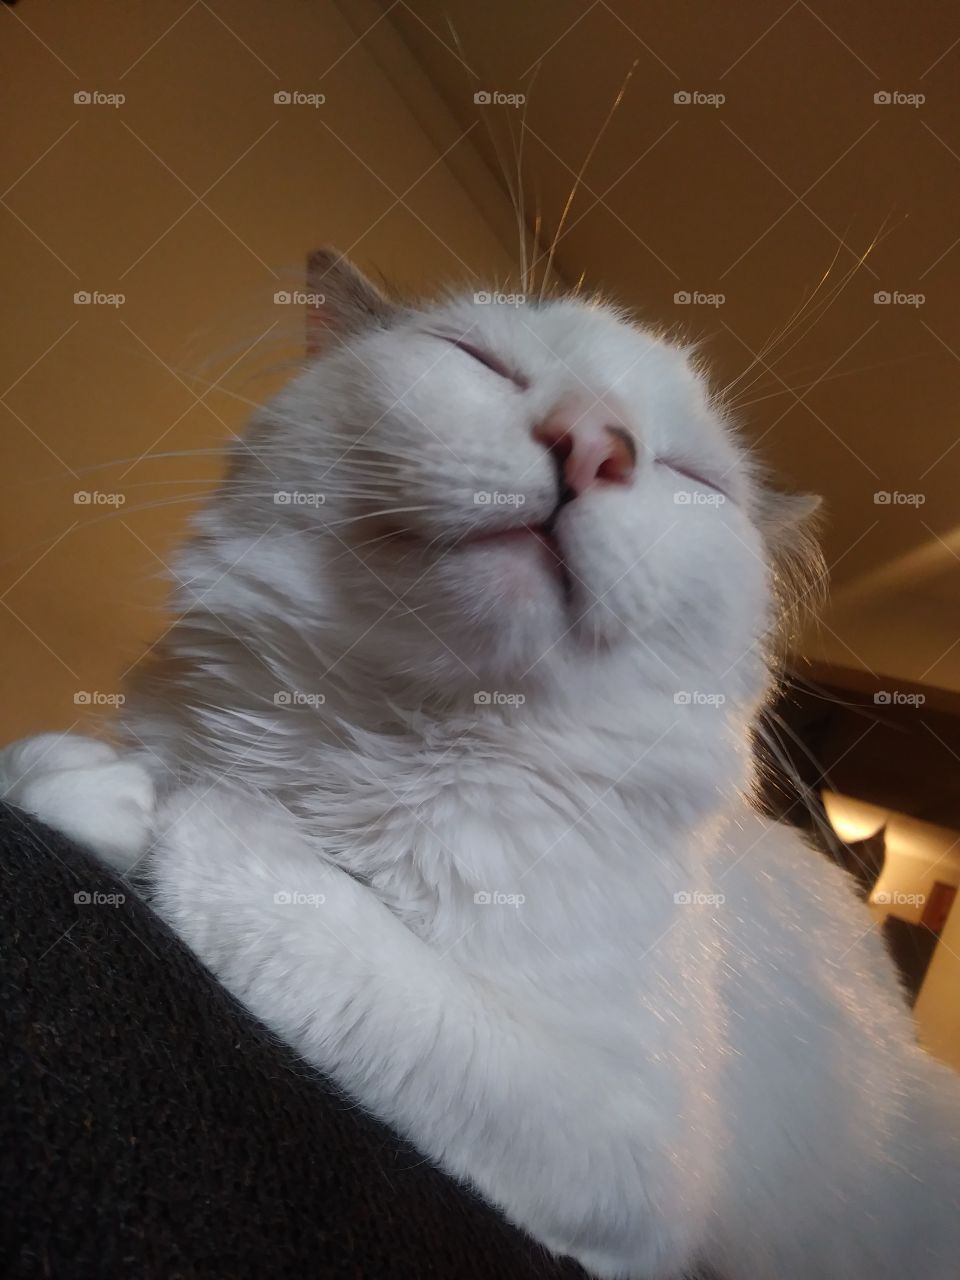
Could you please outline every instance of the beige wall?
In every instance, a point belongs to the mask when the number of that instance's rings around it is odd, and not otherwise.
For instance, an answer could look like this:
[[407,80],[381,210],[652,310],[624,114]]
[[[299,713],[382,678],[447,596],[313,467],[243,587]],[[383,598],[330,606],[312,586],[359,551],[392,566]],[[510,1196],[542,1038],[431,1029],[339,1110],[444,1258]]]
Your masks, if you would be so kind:
[[[281,378],[275,364],[299,354],[301,312],[274,302],[274,292],[296,288],[305,252],[319,243],[334,243],[401,286],[423,289],[435,281],[507,273],[513,264],[509,214],[460,128],[448,117],[386,23],[357,41],[377,15],[358,0],[344,5],[236,0],[223,11],[229,29],[199,2],[177,23],[169,6],[103,0],[63,1],[5,11],[2,75],[8,103],[2,162],[2,288],[8,320],[0,363],[2,437],[0,739],[84,721],[77,693],[114,694],[123,672],[163,625],[164,567],[196,497],[217,473],[216,457],[158,458],[161,452],[216,448],[247,416],[246,398],[260,401]],[[322,107],[274,104],[276,91],[326,94]],[[74,304],[78,291],[126,295],[122,306]],[[74,103],[77,91],[126,95],[122,106]],[[122,507],[74,503],[77,491],[123,496]]]

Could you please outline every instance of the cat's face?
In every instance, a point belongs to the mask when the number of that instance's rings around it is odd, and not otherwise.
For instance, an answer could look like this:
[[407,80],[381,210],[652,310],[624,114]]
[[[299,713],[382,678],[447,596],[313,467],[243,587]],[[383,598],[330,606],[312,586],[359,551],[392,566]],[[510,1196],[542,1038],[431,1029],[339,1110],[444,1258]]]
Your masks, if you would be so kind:
[[771,624],[769,556],[756,516],[758,487],[744,453],[711,406],[705,384],[686,353],[601,306],[570,298],[520,305],[463,297],[410,309],[392,308],[346,266],[323,259],[326,309],[314,317],[314,360],[272,406],[271,421],[250,437],[254,453],[263,441],[273,487],[291,499],[272,503],[264,515],[306,528],[316,589],[345,649],[442,685],[509,692],[536,675],[570,676],[636,658],[659,686],[688,689],[691,671],[703,673],[702,693],[739,663],[755,671],[758,645]]

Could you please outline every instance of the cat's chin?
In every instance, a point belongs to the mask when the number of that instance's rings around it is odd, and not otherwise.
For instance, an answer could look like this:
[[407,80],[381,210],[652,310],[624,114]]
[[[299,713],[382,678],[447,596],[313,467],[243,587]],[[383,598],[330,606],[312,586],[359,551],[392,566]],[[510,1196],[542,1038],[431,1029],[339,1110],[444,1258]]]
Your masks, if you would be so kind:
[[451,539],[407,537],[381,544],[364,560],[393,596],[425,619],[432,616],[438,625],[453,623],[456,630],[465,625],[471,634],[536,627],[539,639],[550,645],[556,637],[556,628],[570,626],[572,600],[571,577],[559,544],[543,525],[520,525]]
[[[603,598],[610,577],[622,571],[600,538],[591,547],[578,529],[561,521],[557,531],[540,522],[451,537],[431,537],[411,532],[379,541],[365,549],[364,559],[371,571],[371,580],[385,590],[360,597],[352,580],[344,586],[344,602],[357,613],[355,630],[376,649],[377,661],[408,672],[415,682],[419,672],[439,689],[513,689],[531,679],[569,679],[570,663],[589,658],[589,668],[601,677],[597,663],[625,647],[636,647],[636,624],[650,623],[650,607],[641,608],[635,599],[623,601],[619,612],[609,608]],[[593,586],[598,570],[602,581]],[[350,570],[349,560],[338,563]]]
[[495,575],[497,586],[508,602],[512,597],[517,604],[539,597],[545,591],[568,607],[571,601],[571,578],[563,553],[555,536],[542,525],[523,526],[482,534],[460,542],[452,553],[460,563],[467,577],[474,575],[483,583],[488,583],[491,574]]

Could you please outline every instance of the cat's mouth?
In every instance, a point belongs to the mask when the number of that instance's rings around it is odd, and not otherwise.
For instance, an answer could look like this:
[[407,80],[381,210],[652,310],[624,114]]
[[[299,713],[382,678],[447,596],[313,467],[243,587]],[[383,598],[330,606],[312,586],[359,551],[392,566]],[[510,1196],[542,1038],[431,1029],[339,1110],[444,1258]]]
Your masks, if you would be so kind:
[[522,545],[539,544],[547,567],[556,577],[566,602],[570,600],[573,588],[571,573],[554,529],[555,513],[547,521],[535,524],[523,524],[499,530],[487,531],[466,537],[458,544],[462,546],[488,545],[508,547],[512,544]]
[[559,507],[544,521],[516,524],[503,528],[481,530],[447,540],[439,538],[426,538],[408,529],[387,529],[369,542],[380,547],[391,546],[403,553],[422,554],[425,548],[431,549],[442,558],[461,550],[466,551],[477,548],[488,548],[508,553],[512,550],[525,559],[531,551],[537,552],[544,571],[555,580],[562,594],[565,604],[569,604],[573,596],[574,578],[555,529]]

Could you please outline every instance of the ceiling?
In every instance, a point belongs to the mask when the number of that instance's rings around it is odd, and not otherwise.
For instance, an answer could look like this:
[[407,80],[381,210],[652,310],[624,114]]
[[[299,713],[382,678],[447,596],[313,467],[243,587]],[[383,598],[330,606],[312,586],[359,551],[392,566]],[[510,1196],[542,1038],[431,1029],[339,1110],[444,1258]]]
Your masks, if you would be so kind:
[[[514,143],[523,137],[522,188],[526,221],[541,217],[541,242],[551,242],[580,167],[584,176],[555,247],[561,278],[601,287],[645,319],[701,342],[720,386],[735,383],[743,429],[787,487],[825,496],[824,544],[834,590],[821,624],[803,637],[803,652],[836,666],[858,669],[896,691],[899,682],[960,691],[960,516],[956,499],[960,448],[960,189],[960,15],[950,6],[857,0],[849,4],[656,2],[629,0],[487,0],[381,0],[387,22],[393,23],[466,135],[457,146],[479,149],[495,182],[506,185]],[[525,106],[475,103],[477,92],[526,96]],[[678,303],[680,294],[722,295],[723,301]],[[623,100],[603,127],[620,89]]]

